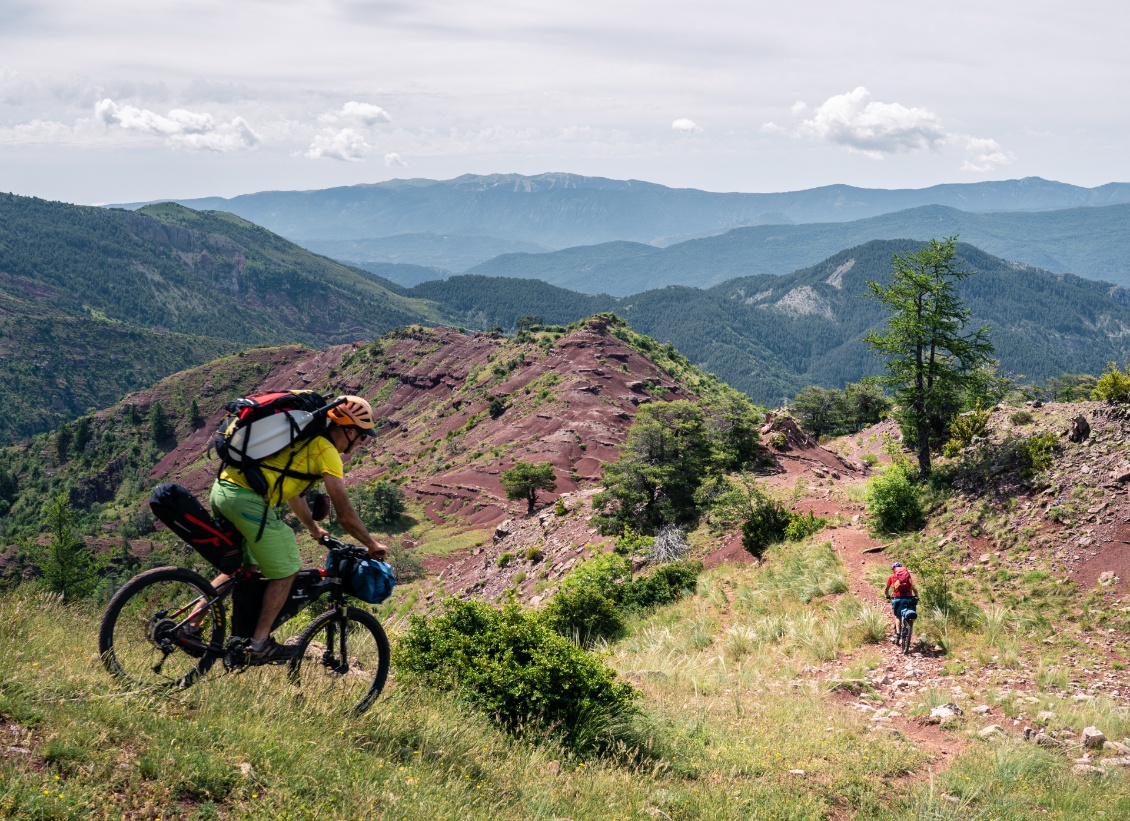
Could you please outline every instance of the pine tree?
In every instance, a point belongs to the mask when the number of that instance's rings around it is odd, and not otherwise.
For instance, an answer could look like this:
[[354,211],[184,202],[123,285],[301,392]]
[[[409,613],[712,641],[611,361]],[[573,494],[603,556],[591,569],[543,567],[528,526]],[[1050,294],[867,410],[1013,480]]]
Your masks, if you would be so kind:
[[931,469],[931,433],[944,428],[959,405],[957,399],[962,390],[974,382],[976,372],[991,361],[993,349],[986,326],[968,334],[962,333],[971,313],[957,296],[955,285],[973,274],[956,263],[955,236],[940,241],[933,239],[912,254],[896,253],[892,259],[892,282],[885,286],[869,281],[870,296],[886,306],[888,313],[887,329],[882,333],[869,332],[864,339],[877,354],[886,356],[888,374],[881,380],[894,389],[896,402],[902,407],[903,420],[913,433],[917,451],[920,477],[928,476]]
[[52,535],[52,540],[43,561],[42,569],[44,580],[49,589],[62,595],[64,601],[68,602],[87,597],[93,592],[99,582],[99,572],[101,565],[82,539],[74,534],[75,516],[66,493],[59,493],[45,508],[45,522]]

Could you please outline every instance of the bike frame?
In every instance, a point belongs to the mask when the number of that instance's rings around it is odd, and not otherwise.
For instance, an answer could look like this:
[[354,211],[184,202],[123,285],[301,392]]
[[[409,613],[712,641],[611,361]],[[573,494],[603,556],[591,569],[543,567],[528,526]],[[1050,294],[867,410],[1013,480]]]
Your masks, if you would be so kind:
[[[197,612],[214,607],[225,599],[231,597],[241,582],[246,583],[254,577],[241,567],[215,588],[216,596],[201,603],[201,596],[180,608],[169,617],[178,619],[176,630],[181,630]],[[329,605],[343,615],[347,604],[341,578],[330,575],[325,568],[306,568],[303,570],[317,570],[322,579],[326,580],[325,586],[315,591],[314,595],[305,600],[295,611],[276,623],[272,629],[277,628],[317,601],[328,592],[330,598]],[[353,554],[366,553],[363,549],[342,542],[332,537],[326,537],[328,564],[336,564],[335,559]],[[224,656],[227,651],[226,647],[183,636],[179,642],[218,657]],[[284,613],[288,606],[299,601],[296,597],[297,590],[293,587],[283,608]]]

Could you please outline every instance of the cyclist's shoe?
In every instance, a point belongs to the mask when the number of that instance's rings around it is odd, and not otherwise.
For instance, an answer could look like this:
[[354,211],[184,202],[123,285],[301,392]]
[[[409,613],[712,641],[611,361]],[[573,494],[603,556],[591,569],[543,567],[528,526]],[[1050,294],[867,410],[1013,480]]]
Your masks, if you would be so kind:
[[269,637],[261,649],[257,651],[253,645],[248,647],[247,657],[251,665],[259,665],[277,663],[285,663],[291,660],[295,655],[296,647],[280,645],[273,637]]

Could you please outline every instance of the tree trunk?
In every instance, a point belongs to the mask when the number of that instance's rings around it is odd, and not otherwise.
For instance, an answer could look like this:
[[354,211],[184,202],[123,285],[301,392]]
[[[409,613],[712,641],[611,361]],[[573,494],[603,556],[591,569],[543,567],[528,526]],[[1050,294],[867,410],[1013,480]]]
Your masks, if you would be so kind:
[[919,418],[916,425],[916,439],[919,468],[919,479],[926,479],[930,475],[931,469],[931,464],[929,434],[929,424],[927,420]]

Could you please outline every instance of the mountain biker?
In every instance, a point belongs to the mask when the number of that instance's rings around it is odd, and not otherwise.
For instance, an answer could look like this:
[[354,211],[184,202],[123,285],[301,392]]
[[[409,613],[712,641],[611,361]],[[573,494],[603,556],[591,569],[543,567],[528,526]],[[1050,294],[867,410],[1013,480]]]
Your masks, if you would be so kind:
[[904,608],[914,603],[918,596],[918,591],[912,579],[908,569],[903,566],[901,562],[895,561],[892,565],[892,572],[887,580],[884,595],[891,603],[896,622],[896,638],[898,633],[899,623]]
[[[369,402],[358,396],[347,395],[337,398],[344,401],[328,411],[326,429],[322,434],[290,445],[259,463],[270,486],[265,497],[254,492],[242,472],[233,467],[226,467],[212,485],[210,500],[214,511],[232,522],[244,538],[244,567],[256,565],[267,583],[258,620],[251,639],[250,656],[253,661],[266,662],[286,659],[290,654],[289,648],[280,645],[269,635],[275,619],[288,598],[293,581],[302,565],[294,531],[281,520],[264,499],[282,499],[316,541],[330,535],[318,525],[303,494],[321,479],[342,527],[367,548],[370,557],[384,561],[388,548],[370,535],[350,502],[343,480],[343,456],[349,458],[366,439],[375,435],[374,417]],[[221,575],[213,583],[218,584],[229,577]]]

